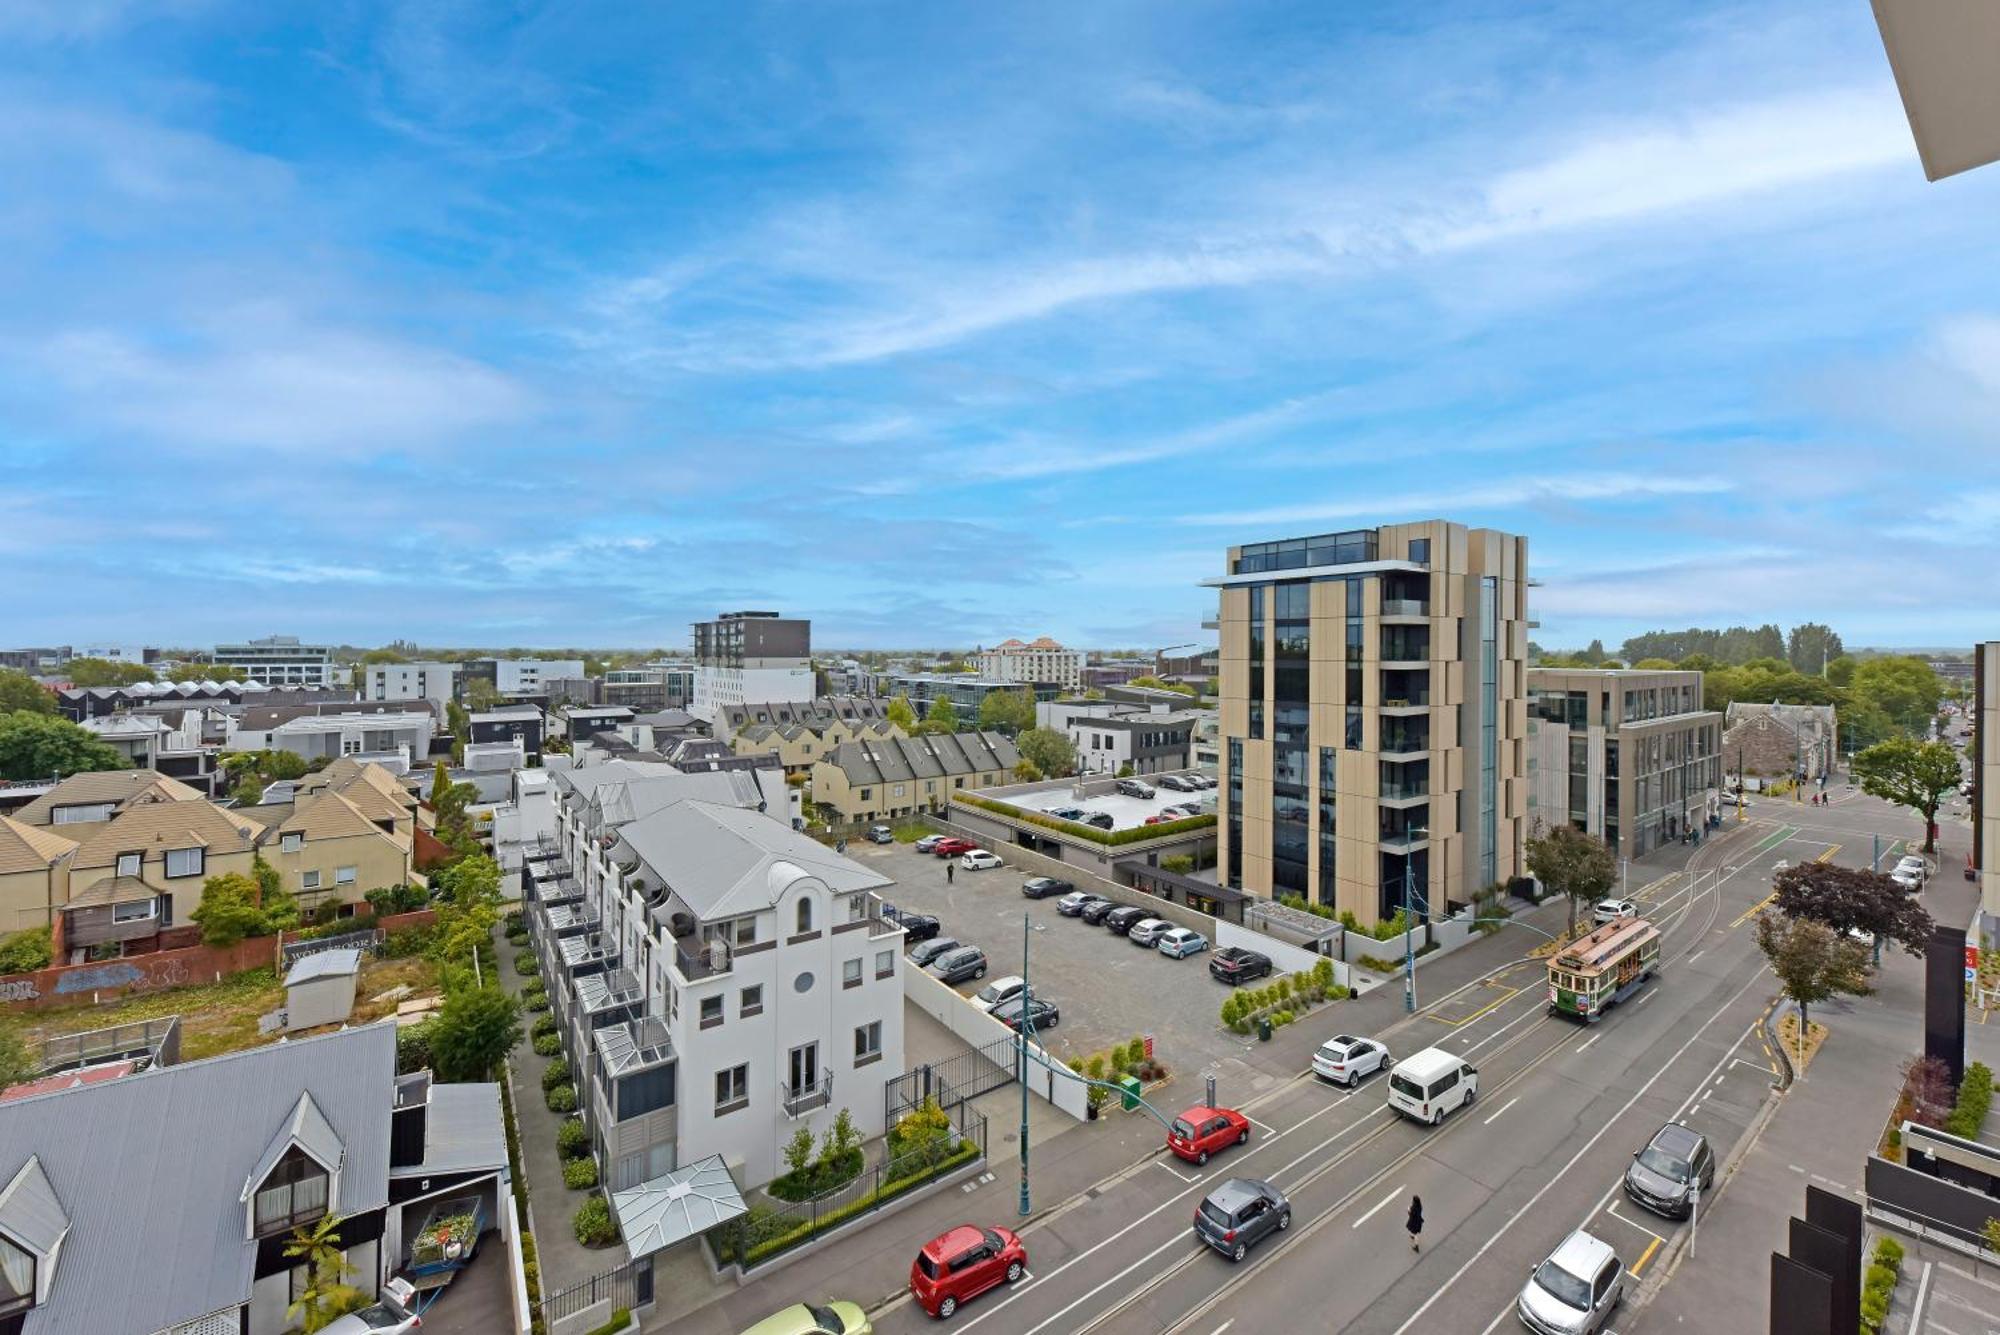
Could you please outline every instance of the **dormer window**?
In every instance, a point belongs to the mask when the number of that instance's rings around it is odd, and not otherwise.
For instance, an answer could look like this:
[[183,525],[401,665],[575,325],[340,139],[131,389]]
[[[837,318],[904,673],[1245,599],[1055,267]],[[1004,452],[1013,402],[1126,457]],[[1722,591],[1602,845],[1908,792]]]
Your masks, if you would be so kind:
[[284,853],[295,853],[302,847],[303,841],[302,833],[296,832],[287,832],[280,835],[280,851]]
[[38,1261],[34,1254],[16,1245],[4,1235],[0,1233],[0,1318],[9,1317],[28,1310],[36,1305]]
[[144,853],[132,852],[118,854],[116,865],[116,875],[123,877],[137,877],[141,875]]
[[329,1193],[329,1176],[324,1168],[298,1147],[287,1151],[266,1177],[255,1194],[253,1228],[257,1236],[269,1236],[318,1219],[327,1212]]

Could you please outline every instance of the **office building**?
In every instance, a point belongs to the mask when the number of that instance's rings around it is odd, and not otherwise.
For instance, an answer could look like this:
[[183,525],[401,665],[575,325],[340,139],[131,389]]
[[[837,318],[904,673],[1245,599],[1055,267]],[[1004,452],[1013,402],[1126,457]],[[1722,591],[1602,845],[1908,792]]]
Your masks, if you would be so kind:
[[1528,672],[1530,755],[1530,827],[1567,824],[1604,840],[1619,857],[1636,859],[1702,825],[1706,818],[1720,813],[1723,714],[1702,709],[1703,681],[1700,671],[1615,669],[1531,668]]
[[1041,683],[1053,685],[1064,691],[1081,690],[1085,655],[1083,651],[1068,649],[1046,635],[1029,642],[1011,638],[992,648],[980,651],[977,656],[979,676],[992,680],[1016,683]]
[[1224,769],[1218,855],[1221,880],[1259,896],[1300,895],[1371,922],[1391,917],[1408,896],[1417,914],[1440,914],[1519,874],[1527,821],[1526,744],[1527,543],[1518,536],[1436,520],[1230,548],[1225,575],[1204,582],[1220,591],[1220,703]]
[[210,658],[220,666],[240,669],[252,680],[271,686],[326,687],[336,685],[331,646],[304,644],[295,636],[271,636],[240,643],[217,645]]
[[1076,750],[1077,773],[1086,775],[1131,773],[1138,776],[1187,770],[1193,763],[1193,737],[1200,720],[1215,711],[1177,710],[1161,706],[1120,701],[1069,699],[1038,704],[1036,718],[1037,726],[1067,733]]
[[740,611],[721,614],[716,620],[693,624],[694,690],[689,713],[713,727],[725,706],[749,703],[803,702],[815,698],[816,681],[811,659],[809,619],[781,617],[773,611]]
[[968,674],[893,672],[878,675],[874,680],[877,693],[886,697],[906,697],[920,721],[935,701],[951,700],[962,724],[975,723],[984,698],[996,692],[1026,692],[1038,703],[1056,699],[1062,692],[1052,684],[996,680]]

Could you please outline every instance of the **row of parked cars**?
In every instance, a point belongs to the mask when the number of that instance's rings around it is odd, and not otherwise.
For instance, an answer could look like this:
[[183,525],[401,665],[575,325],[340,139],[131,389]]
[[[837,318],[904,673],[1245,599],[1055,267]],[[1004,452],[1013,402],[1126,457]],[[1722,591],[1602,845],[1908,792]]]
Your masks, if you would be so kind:
[[[1094,925],[1102,925],[1114,934],[1127,937],[1133,944],[1154,949],[1171,958],[1183,958],[1207,949],[1209,942],[1203,934],[1154,916],[1147,907],[1122,904],[1095,894],[1071,889],[1056,902],[1057,913]],[[1024,885],[1024,892],[1038,898],[1066,882],[1054,882],[1031,892]]]

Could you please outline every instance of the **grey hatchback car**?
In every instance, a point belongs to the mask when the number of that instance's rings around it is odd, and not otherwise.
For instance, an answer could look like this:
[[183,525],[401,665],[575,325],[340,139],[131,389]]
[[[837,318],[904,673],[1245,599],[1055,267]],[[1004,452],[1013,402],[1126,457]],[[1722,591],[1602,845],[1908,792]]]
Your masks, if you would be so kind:
[[1243,1261],[1250,1247],[1269,1234],[1290,1228],[1291,1208],[1288,1199],[1269,1182],[1247,1178],[1229,1178],[1217,1186],[1202,1201],[1195,1212],[1193,1226],[1198,1239],[1234,1261]]
[[1694,1209],[1696,1194],[1713,1186],[1715,1168],[1714,1155],[1705,1137],[1682,1123],[1668,1123],[1660,1129],[1644,1149],[1636,1153],[1624,1176],[1624,1188],[1636,1203],[1651,1211],[1675,1219],[1686,1219]]

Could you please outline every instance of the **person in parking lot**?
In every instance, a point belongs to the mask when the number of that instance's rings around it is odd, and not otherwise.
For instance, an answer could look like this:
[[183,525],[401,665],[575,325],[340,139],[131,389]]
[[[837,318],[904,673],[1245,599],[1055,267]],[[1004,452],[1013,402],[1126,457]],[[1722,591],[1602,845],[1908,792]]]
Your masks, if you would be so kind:
[[951,860],[947,860],[946,864],[947,878],[948,885],[954,883],[955,875],[955,863]]
[[1419,1250],[1419,1243],[1424,1221],[1420,1196],[1413,1194],[1409,1207],[1406,1225],[1413,1252]]

